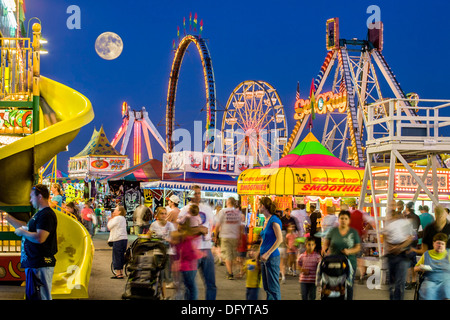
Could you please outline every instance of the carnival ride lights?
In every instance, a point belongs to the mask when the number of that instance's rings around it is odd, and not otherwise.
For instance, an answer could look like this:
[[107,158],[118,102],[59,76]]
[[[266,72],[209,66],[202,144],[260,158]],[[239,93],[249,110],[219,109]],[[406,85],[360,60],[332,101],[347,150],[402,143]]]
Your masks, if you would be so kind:
[[[185,54],[190,44],[193,43],[199,52],[203,70],[206,99],[206,130],[207,136],[205,142],[205,152],[210,152],[214,150],[214,134],[216,127],[216,94],[215,81],[211,56],[205,40],[201,36],[201,32],[203,28],[203,21],[201,21],[199,35],[187,34],[180,40],[176,49],[170,74],[167,97],[166,114],[166,138],[167,152],[172,152],[174,145],[172,138],[175,125],[175,104],[177,88],[181,65]],[[194,31],[196,31],[197,15],[195,15],[194,26]],[[186,27],[184,31],[186,34]]]
[[148,132],[150,132],[165,152],[167,152],[166,143],[165,145],[164,140],[148,116],[148,113],[144,107],[139,111],[131,110],[129,105],[125,102],[122,103],[122,124],[111,143],[112,147],[116,147],[121,138],[124,137],[120,151],[121,154],[125,154],[131,133],[134,130],[133,147],[133,165],[141,164],[141,139],[141,132],[143,132],[144,138],[149,159],[153,159],[153,155]]
[[222,151],[226,154],[231,154],[253,156],[254,161],[262,165],[266,165],[274,161],[278,160],[287,141],[287,125],[285,117],[284,108],[276,89],[267,82],[249,80],[241,83],[234,89],[229,98],[226,106],[222,122]]
[[[368,40],[347,40],[339,38],[339,18],[327,19],[326,47],[328,52],[319,73],[314,81],[314,86],[316,101],[314,108],[315,113],[326,114],[325,125],[321,143],[340,158],[347,161],[357,167],[362,167],[365,163],[363,141],[365,129],[364,123],[367,117],[367,106],[385,99],[381,91],[379,79],[375,69],[376,64],[397,99],[405,99],[401,101],[403,106],[412,106],[417,94],[406,95],[400,86],[392,70],[388,65],[382,54],[383,42],[383,22],[377,22],[376,26],[368,31]],[[309,100],[298,99],[296,103],[295,114],[296,124],[283,152],[283,156],[295,147],[307,123],[311,113],[311,105]],[[322,91],[329,76],[333,79],[331,91],[323,93]],[[376,110],[377,117],[382,118],[387,114],[385,108],[381,107]],[[379,130],[388,134],[388,126],[380,126]],[[410,109],[406,109],[410,116],[415,114]],[[336,65],[333,77],[332,69],[334,65]],[[345,151],[348,155],[345,160]]]

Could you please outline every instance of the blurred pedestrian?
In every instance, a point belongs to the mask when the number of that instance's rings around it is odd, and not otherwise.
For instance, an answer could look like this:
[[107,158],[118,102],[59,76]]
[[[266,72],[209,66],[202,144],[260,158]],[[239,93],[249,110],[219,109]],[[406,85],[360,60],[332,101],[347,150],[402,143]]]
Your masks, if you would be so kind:
[[[304,204],[297,204],[297,208],[291,212],[291,216],[296,222],[298,232],[300,237],[304,238],[306,234],[310,231],[310,229],[306,230],[307,226],[310,228],[311,223],[310,218],[306,210],[306,205]],[[302,253],[306,250],[304,242],[303,243],[299,243],[298,253]]]
[[[185,222],[178,224],[178,231],[171,233],[172,243],[176,244],[176,251],[179,258],[179,270],[185,289],[185,300],[198,300],[198,292],[197,285],[195,280],[198,268],[198,261],[203,256],[197,245],[195,244],[194,239],[201,234],[206,234],[209,230],[203,226],[191,227],[190,224],[191,220],[189,216],[188,218],[183,220]],[[199,207],[195,204],[191,204],[188,209],[191,217],[197,216],[199,212]]]
[[[404,217],[410,220],[413,230],[413,234],[414,238],[411,244],[411,248],[415,248],[418,249],[418,240],[419,230],[421,223],[419,216],[415,212],[414,206],[414,202],[408,202],[404,211]],[[409,250],[407,254],[409,261],[409,267],[407,272],[406,289],[410,290],[416,287],[416,274],[414,268],[417,262],[416,253],[415,251]]]
[[192,186],[193,196],[190,202],[186,206],[182,208],[178,216],[178,220],[183,219],[183,217],[189,214],[189,208],[193,203],[199,207],[199,215],[201,219],[201,226],[205,227],[208,232],[194,240],[195,245],[200,249],[203,254],[199,261],[199,265],[198,270],[199,270],[205,285],[206,294],[205,292],[206,300],[215,300],[216,298],[217,290],[215,278],[215,269],[214,258],[211,251],[212,241],[211,233],[214,225],[214,218],[212,209],[208,204],[202,203],[201,191],[201,187],[197,185]]
[[305,223],[310,224],[310,218],[307,212],[306,213],[306,208],[305,204],[298,204],[296,209],[291,212],[290,216],[295,220],[298,232],[299,232],[299,236],[302,237],[304,236],[306,232],[304,227]]
[[179,197],[173,194],[167,199],[168,203],[168,206],[166,206],[167,216],[167,221],[171,222],[177,230],[177,222],[178,216],[180,212],[179,205],[180,201]]
[[93,220],[93,214],[94,214],[93,210],[90,206],[90,202],[85,200],[84,207],[81,211],[81,216],[83,225],[85,226],[87,230],[91,237],[95,236],[94,235]]
[[[341,206],[341,210],[349,210],[351,219],[350,220],[350,227],[356,230],[361,240],[365,237],[368,229],[376,229],[374,218],[370,216],[367,212],[362,211],[356,208],[357,204],[355,199],[351,199],[348,203],[347,208],[345,204]],[[362,257],[362,250],[357,256],[357,264],[359,271],[359,277],[360,275],[359,283],[363,285],[364,278],[367,268],[365,264],[365,261]]]
[[262,275],[263,285],[267,295],[267,300],[280,300],[281,296],[279,279],[280,267],[280,253],[278,249],[279,245],[282,243],[281,220],[277,214],[275,205],[269,197],[262,197],[260,201],[259,211],[265,216],[265,222],[263,228],[260,234],[262,240],[260,246],[260,255]]
[[115,210],[113,211],[109,220],[107,224],[107,227],[110,232],[108,242],[111,246],[112,243],[112,257],[113,267],[116,275],[110,278],[114,279],[124,279],[123,269],[125,262],[125,257],[124,257],[127,246],[128,238],[127,232],[126,211],[123,206],[116,206]]
[[310,235],[314,238],[316,242],[316,246],[315,250],[319,253],[321,253],[321,249],[322,247],[321,242],[322,240],[320,236],[316,236],[316,234],[321,232],[322,230],[322,215],[320,211],[316,209],[316,204],[311,202],[310,207],[310,216],[309,216],[311,224],[310,229]]
[[[166,220],[167,216],[167,212],[165,207],[158,207],[155,212],[155,216],[156,220],[150,225],[148,233],[157,238],[161,239],[164,245],[165,245],[166,251],[169,256],[173,254],[174,249],[170,247],[171,237],[171,233],[176,230],[173,224]],[[167,259],[164,268],[161,272],[162,288],[162,294],[165,299],[166,295],[165,290],[167,280],[172,281],[172,280],[168,278],[170,267],[169,259]]]
[[298,232],[297,232],[295,224],[289,224],[287,228],[287,232],[285,240],[286,240],[287,265],[288,269],[288,275],[295,276],[297,275],[297,267],[296,269],[297,261],[297,252],[298,250],[296,244],[296,240],[298,237]]
[[[426,226],[423,232],[422,244],[420,249],[413,249],[418,255],[422,254],[433,247],[433,237],[438,233],[445,233],[450,239],[450,223],[447,219],[448,213],[442,205],[437,205],[434,210],[435,216],[435,221],[431,223]],[[448,239],[446,247],[450,249],[450,241]]]
[[241,211],[236,208],[237,202],[235,198],[229,197],[226,202],[226,208],[219,211],[216,224],[216,231],[219,235],[220,238],[221,254],[225,262],[227,273],[227,279],[230,280],[234,279],[233,272],[233,263],[237,256],[237,249],[241,232],[241,227],[242,217]]
[[248,240],[247,229],[245,225],[245,212],[241,212],[241,220],[240,231],[239,242],[237,250],[237,263],[240,270],[239,271],[239,277],[243,276],[244,263],[245,264],[247,254]]
[[386,216],[390,217],[386,222],[386,226],[384,232],[385,255],[388,261],[389,279],[389,288],[390,300],[403,300],[406,280],[407,271],[410,261],[406,253],[409,249],[414,237],[412,226],[409,219],[405,219],[400,210],[395,210],[392,203],[387,208],[390,213]]
[[139,235],[140,234],[146,234],[148,231],[151,223],[153,219],[153,215],[149,207],[147,207],[144,203],[144,201],[142,197],[141,200],[141,204],[137,207],[135,209],[133,213],[133,218],[132,216],[133,221],[135,234]]
[[336,210],[335,206],[327,206],[326,214],[323,215],[322,220],[322,240],[331,229],[339,226],[338,218],[336,215]]

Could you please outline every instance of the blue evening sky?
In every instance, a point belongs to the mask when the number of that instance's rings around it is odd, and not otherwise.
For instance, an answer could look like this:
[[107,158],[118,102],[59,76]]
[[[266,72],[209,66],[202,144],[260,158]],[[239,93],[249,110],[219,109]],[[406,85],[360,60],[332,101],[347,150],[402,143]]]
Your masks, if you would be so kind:
[[[111,0],[35,0],[26,2],[26,18],[38,17],[42,22],[42,35],[50,41],[45,47],[50,53],[41,59],[41,74],[71,87],[88,97],[93,104],[95,119],[81,130],[66,152],[59,153],[58,168],[67,173],[67,160],[81,151],[88,142],[94,129],[103,126],[110,142],[121,125],[121,103],[126,100],[135,110],[145,106],[162,136],[165,137],[165,108],[169,75],[173,57],[172,41],[177,38],[177,25],[183,30],[183,16],[189,25],[189,12],[198,13],[198,23],[203,18],[204,28],[202,36],[207,39],[213,62],[219,108],[224,108],[230,94],[239,83],[245,80],[264,80],[276,88],[284,105],[290,133],[295,124],[293,118],[296,86],[300,81],[301,98],[307,98],[311,81],[318,73],[326,55],[325,38],[325,23],[328,18],[340,17],[340,38],[366,38],[366,22],[370,15],[366,11],[369,5],[379,5],[384,26],[384,55],[405,92],[418,92],[421,98],[450,99],[448,54],[450,47],[449,1],[439,1],[269,1],[265,0],[227,1],[170,1],[138,0],[123,1]],[[198,53],[191,46],[182,65],[176,101],[176,121],[181,127],[192,130],[195,119],[205,122],[206,116],[202,111],[205,101],[202,69]],[[118,59],[110,61],[101,59],[93,48],[97,36],[106,31],[116,32],[124,41],[124,50]],[[77,5],[81,10],[81,29],[68,30],[66,22],[70,15],[66,11],[70,5]],[[154,157],[161,160],[162,148],[152,139]],[[318,123],[312,131],[321,138],[322,129]],[[218,113],[216,122],[219,130],[223,113]],[[132,162],[131,141],[127,152]],[[143,143],[143,160],[147,159]]]

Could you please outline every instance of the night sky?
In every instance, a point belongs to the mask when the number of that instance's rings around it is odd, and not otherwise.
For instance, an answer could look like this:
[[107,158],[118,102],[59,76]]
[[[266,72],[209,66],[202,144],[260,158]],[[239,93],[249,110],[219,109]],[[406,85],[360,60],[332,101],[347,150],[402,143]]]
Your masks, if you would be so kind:
[[[230,94],[237,85],[245,80],[264,80],[276,88],[285,107],[289,135],[294,125],[294,106],[297,81],[300,82],[301,97],[307,99],[312,78],[316,77],[327,53],[325,45],[325,24],[327,19],[338,16],[340,20],[340,37],[347,39],[366,39],[367,30],[366,22],[370,15],[366,12],[369,5],[379,5],[384,26],[384,56],[395,74],[405,92],[417,92],[421,98],[450,99],[448,54],[450,47],[450,27],[448,21],[450,6],[448,1],[268,1],[177,1],[132,0],[128,1],[104,0],[91,1],[41,0],[28,0],[26,4],[26,24],[31,17],[38,17],[42,22],[42,35],[50,42],[44,47],[50,52],[41,59],[41,74],[64,84],[82,93],[93,103],[95,119],[81,130],[67,151],[58,155],[58,168],[67,173],[67,160],[81,151],[88,142],[94,129],[103,126],[110,142],[121,125],[121,105],[124,100],[135,110],[145,106],[161,135],[165,138],[165,109],[169,74],[174,54],[172,44],[177,38],[177,25],[182,37],[184,16],[188,29],[190,12],[198,14],[198,23],[202,18],[204,26],[202,37],[206,39],[212,58],[216,84],[218,107],[224,109]],[[176,123],[191,131],[195,120],[206,121],[206,114],[202,109],[205,103],[203,76],[199,55],[191,44],[182,64],[176,100]],[[116,33],[122,38],[124,45],[123,53],[115,60],[104,60],[97,55],[94,46],[96,38],[106,30]],[[81,11],[81,29],[68,29],[66,23],[71,14],[65,13],[70,5],[78,5]],[[152,145],[155,158],[162,160],[162,148],[152,139]],[[319,119],[312,132],[320,139],[323,131]],[[216,121],[219,130],[223,113],[219,112]],[[128,154],[132,162],[132,143],[129,143]],[[143,161],[148,159],[143,145]]]

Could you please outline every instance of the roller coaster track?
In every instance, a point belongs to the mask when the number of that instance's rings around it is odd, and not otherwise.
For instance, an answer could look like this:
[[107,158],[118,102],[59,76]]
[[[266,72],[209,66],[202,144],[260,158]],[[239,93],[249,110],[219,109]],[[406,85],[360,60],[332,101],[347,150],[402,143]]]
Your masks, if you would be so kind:
[[205,143],[205,151],[213,146],[214,142],[214,131],[216,127],[216,94],[215,81],[212,63],[212,61],[209,50],[204,39],[195,35],[186,35],[180,42],[175,52],[170,75],[168,89],[166,111],[166,138],[167,152],[172,152],[174,145],[172,139],[175,123],[175,104],[178,81],[182,62],[187,49],[191,43],[195,44],[201,59],[204,77],[204,81],[206,96],[206,123],[207,137]]

